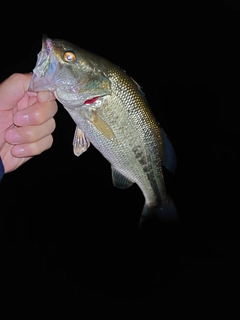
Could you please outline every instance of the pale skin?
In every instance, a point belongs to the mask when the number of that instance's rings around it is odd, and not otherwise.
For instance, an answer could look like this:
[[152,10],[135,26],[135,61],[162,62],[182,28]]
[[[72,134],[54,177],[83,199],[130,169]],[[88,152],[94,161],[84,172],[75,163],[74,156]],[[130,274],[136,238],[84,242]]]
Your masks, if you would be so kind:
[[31,80],[31,74],[23,74],[15,73],[10,76],[0,84],[0,154],[4,167],[6,173],[10,172],[16,169],[34,156],[40,154],[51,147],[53,143],[53,138],[52,134],[56,125],[54,117],[58,109],[54,94],[48,91],[38,92],[28,92],[29,85]]

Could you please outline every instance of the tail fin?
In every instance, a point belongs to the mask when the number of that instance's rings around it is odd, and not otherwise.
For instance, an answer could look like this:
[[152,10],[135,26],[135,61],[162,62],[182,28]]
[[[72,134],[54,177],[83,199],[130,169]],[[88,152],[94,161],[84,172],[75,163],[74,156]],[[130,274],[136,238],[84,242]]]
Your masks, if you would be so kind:
[[179,221],[179,216],[177,210],[173,201],[169,195],[168,198],[166,202],[155,207],[150,207],[145,204],[142,213],[139,224],[139,228],[142,228],[146,221],[156,220],[164,224],[178,223]]

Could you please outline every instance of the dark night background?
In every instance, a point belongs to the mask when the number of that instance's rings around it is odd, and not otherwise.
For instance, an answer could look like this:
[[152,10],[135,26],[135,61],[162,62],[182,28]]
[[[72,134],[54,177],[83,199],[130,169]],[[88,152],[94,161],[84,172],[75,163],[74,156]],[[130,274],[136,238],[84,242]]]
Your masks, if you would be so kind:
[[37,302],[41,305],[57,302],[79,306],[108,308],[110,305],[119,308],[129,305],[147,305],[174,308],[178,303],[184,308],[196,304],[199,311],[216,301],[216,307],[233,309],[236,302],[237,263],[239,254],[238,238],[239,192],[239,118],[237,113],[239,105],[239,35],[240,5],[233,1],[198,1],[194,3],[172,2],[167,5],[136,5],[130,8],[121,2],[105,8],[100,4],[77,8],[71,4],[51,11],[47,9],[29,9],[28,14],[19,9],[19,17],[13,19],[10,7],[3,12],[9,22],[1,22],[1,81],[15,72],[30,72],[35,65],[37,54],[41,49],[42,34],[46,34],[51,38],[63,38],[107,58],[120,66],[141,85],[154,112],[173,144],[178,158],[178,166],[174,176],[166,173],[167,189],[178,209],[181,221],[178,225],[172,226],[149,224],[141,234],[138,229],[138,222],[144,202],[143,196],[136,185],[127,190],[118,190],[112,185],[110,165],[92,145],[79,159],[72,152],[72,142],[75,125],[61,104],[55,118],[57,124],[52,148],[31,160],[19,169],[4,176],[0,185],[1,213],[6,252],[3,256],[3,292],[7,301],[19,301],[26,305]]

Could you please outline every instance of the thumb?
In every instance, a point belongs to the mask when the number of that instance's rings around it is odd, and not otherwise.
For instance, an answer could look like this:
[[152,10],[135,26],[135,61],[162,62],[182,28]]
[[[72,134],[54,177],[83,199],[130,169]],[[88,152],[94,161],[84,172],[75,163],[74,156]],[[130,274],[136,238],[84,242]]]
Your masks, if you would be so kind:
[[18,102],[24,95],[28,90],[32,75],[31,73],[25,74],[18,73],[14,73],[0,84],[0,110],[9,110],[16,106]]

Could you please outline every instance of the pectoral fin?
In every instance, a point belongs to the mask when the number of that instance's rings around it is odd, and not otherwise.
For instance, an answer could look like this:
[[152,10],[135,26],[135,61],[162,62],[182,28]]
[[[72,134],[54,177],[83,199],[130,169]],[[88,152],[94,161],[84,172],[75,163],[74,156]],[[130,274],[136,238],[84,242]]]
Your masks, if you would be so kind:
[[110,140],[115,138],[114,132],[112,130],[106,122],[98,115],[96,111],[93,111],[91,115],[91,124],[97,128],[106,138]]
[[112,179],[114,186],[121,189],[125,189],[130,187],[131,185],[132,187],[133,182],[131,181],[116,170],[115,168],[111,167],[112,169]]
[[82,130],[80,128],[76,127],[74,135],[73,144],[74,155],[79,156],[87,150],[90,145],[90,141],[88,139],[84,134]]

